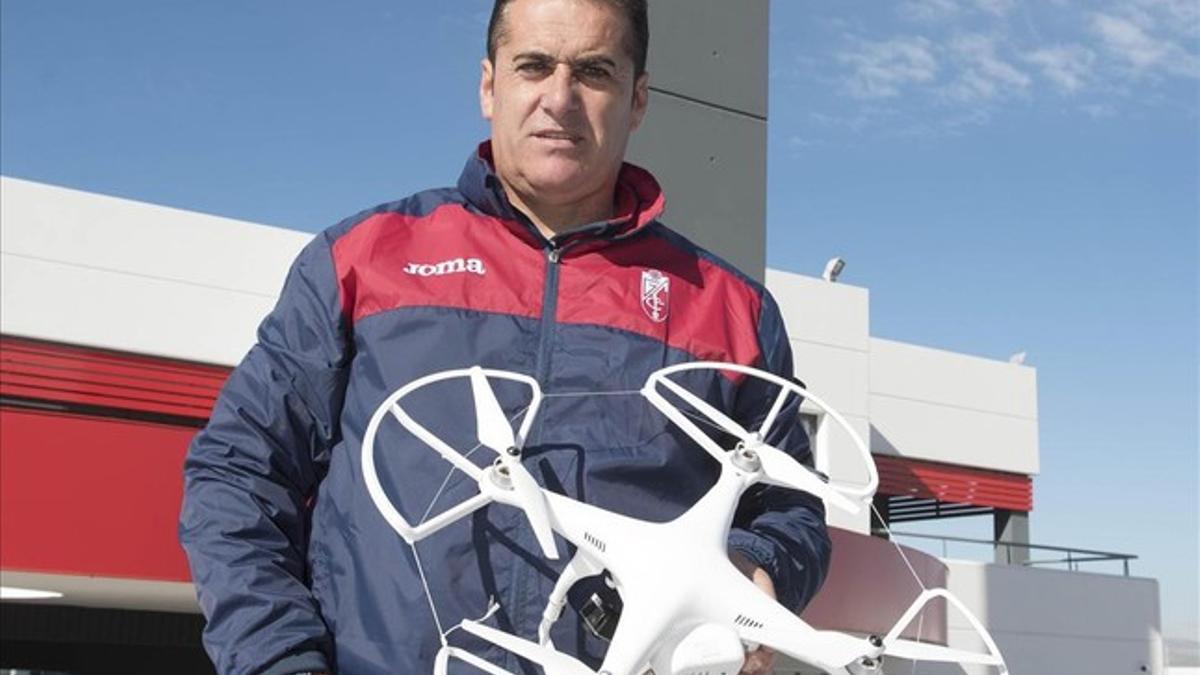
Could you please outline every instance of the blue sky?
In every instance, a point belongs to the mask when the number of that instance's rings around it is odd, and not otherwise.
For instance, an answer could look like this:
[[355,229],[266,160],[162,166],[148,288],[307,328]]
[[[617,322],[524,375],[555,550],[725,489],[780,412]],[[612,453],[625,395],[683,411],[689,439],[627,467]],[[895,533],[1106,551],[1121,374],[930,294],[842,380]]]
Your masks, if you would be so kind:
[[[1169,635],[1195,637],[1197,630],[1197,447],[1197,249],[1200,136],[1198,129],[1200,3],[1146,0],[1012,2],[1004,0],[916,0],[901,2],[778,2],[772,3],[768,212],[768,263],[816,275],[832,254],[848,260],[842,280],[870,288],[873,335],[1000,359],[1023,350],[1038,371],[1041,462],[1031,523],[1033,542],[1137,554],[1132,572],[1161,579],[1164,625]],[[939,528],[977,537],[991,536],[988,519],[968,519]]]
[[[1198,505],[1197,406],[1198,103],[1200,10],[1191,0],[1058,0],[789,1],[772,2],[769,129],[768,260],[775,267],[816,275],[833,254],[849,261],[842,280],[872,289],[872,332],[877,336],[1001,359],[1021,350],[1038,370],[1043,471],[1035,480],[1034,542],[1137,553],[1134,573],[1161,579],[1166,632],[1180,637],[1197,632]],[[476,88],[488,2],[439,3],[183,2],[0,0],[0,172],[12,176],[313,232],[360,208],[455,179],[464,159],[486,128],[478,116]],[[963,521],[955,530],[987,537],[988,523]]]

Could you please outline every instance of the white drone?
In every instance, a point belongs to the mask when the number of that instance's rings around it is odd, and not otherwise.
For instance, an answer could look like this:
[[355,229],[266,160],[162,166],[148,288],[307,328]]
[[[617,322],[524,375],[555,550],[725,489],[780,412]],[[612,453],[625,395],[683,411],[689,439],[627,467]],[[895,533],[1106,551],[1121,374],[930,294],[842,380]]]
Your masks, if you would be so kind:
[[[650,670],[657,675],[736,674],[742,666],[746,650],[762,645],[833,674],[856,675],[881,672],[883,657],[992,666],[1001,675],[1009,672],[997,646],[976,617],[946,589],[925,589],[885,636],[859,636],[814,628],[756,587],[728,558],[727,539],[738,500],[748,487],[760,482],[813,494],[829,505],[857,514],[871,501],[879,481],[866,445],[841,415],[795,383],[763,371],[731,363],[695,362],[663,368],[650,375],[640,394],[722,465],[719,479],[699,501],[672,522],[656,523],[623,516],[541,488],[521,462],[521,448],[543,397],[536,381],[526,375],[477,367],[439,372],[414,381],[389,396],[371,417],[362,446],[364,478],[370,496],[386,521],[411,545],[493,501],[523,509],[545,556],[558,559],[555,532],[577,547],[549,597],[536,642],[486,625],[483,620],[463,620],[457,627],[535,663],[552,675],[638,675]],[[388,415],[477,483],[480,493],[414,526],[407,521],[385,494],[376,470],[375,445],[380,425]],[[850,435],[870,476],[866,486],[836,485],[765,441],[788,397],[795,393],[823,411]],[[555,648],[549,637],[550,627],[559,617],[574,582],[606,571],[624,606],[599,672]],[[475,403],[479,443],[497,454],[494,464],[482,469],[409,416],[400,402],[428,384],[469,377]],[[775,384],[781,390],[760,427],[750,431],[668,376],[687,370],[731,371]],[[904,639],[899,635],[926,605],[939,596],[958,609],[982,639],[987,652],[974,652]],[[532,396],[519,429],[515,434],[494,393],[489,377],[528,385]],[[493,675],[511,673],[466,650],[448,644],[445,631],[435,665],[435,675],[444,675],[452,657]],[[690,419],[695,414],[739,439],[734,449],[723,448]],[[668,400],[659,389],[666,389],[693,410],[689,413]]]

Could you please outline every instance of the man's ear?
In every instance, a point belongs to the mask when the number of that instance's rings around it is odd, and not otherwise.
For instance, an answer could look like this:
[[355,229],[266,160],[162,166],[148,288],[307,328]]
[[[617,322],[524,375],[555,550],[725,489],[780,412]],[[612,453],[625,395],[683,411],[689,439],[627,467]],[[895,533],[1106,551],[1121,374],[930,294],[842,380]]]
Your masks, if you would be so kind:
[[645,72],[636,79],[633,90],[632,113],[632,120],[631,129],[636,130],[640,125],[648,107],[649,93],[648,83],[650,74]]
[[479,87],[479,92],[481,111],[483,118],[490,121],[493,115],[494,85],[494,68],[489,58],[484,57],[481,62],[481,75]]

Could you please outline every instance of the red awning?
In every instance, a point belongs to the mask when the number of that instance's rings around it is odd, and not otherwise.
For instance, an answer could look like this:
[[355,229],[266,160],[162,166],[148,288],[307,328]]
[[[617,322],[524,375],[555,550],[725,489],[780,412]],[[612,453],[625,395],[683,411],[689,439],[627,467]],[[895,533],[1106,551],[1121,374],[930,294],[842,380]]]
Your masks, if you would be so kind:
[[932,499],[942,502],[990,507],[1027,512],[1032,510],[1032,479],[1026,475],[951,465],[887,455],[873,455],[880,476],[879,495]]
[[98,409],[189,419],[202,422],[208,418],[217,395],[231,369],[222,367],[90,348],[77,347],[4,336],[0,340],[0,396],[13,401],[55,403],[55,409]]

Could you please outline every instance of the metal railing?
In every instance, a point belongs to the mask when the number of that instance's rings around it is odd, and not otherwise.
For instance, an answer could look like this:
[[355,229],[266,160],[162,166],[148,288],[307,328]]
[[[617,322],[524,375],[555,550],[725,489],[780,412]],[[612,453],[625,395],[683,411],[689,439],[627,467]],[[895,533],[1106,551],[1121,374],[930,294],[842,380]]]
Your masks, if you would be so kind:
[[[893,531],[889,533],[895,537],[900,537],[942,541],[942,557],[948,557],[948,543],[953,542],[991,546],[995,551],[1004,550],[1003,563],[1029,566],[1060,565],[1065,564],[1070,571],[1078,571],[1081,563],[1120,561],[1122,565],[1124,576],[1129,577],[1130,561],[1139,558],[1136,555],[1043,545],[948,536]],[[1058,555],[1042,559],[1031,559],[1027,557],[1031,551],[1048,551]],[[876,536],[886,536],[888,532],[881,530],[874,530]],[[1013,549],[1018,549],[1018,553],[1014,556]],[[1001,562],[998,555],[995,562]]]

